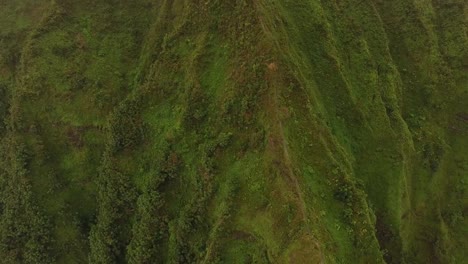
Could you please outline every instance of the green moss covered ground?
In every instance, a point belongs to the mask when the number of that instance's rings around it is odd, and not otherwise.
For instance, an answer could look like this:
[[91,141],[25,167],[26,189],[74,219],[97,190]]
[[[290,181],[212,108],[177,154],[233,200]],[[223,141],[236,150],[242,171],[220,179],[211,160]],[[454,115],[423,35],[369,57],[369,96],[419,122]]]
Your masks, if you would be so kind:
[[256,0],[157,0],[118,1],[114,0],[0,0],[0,119],[0,228],[0,258],[2,263],[412,263],[463,263],[467,260],[468,234],[466,187],[468,182],[468,67],[467,2],[462,0]]

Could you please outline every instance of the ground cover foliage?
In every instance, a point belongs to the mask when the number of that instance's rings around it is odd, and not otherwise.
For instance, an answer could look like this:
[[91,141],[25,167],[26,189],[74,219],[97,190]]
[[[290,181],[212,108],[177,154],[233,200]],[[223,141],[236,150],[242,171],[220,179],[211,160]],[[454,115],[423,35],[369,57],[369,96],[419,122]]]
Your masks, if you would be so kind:
[[119,1],[115,0],[0,0],[0,216],[0,257],[2,263],[462,263],[466,260],[468,157],[468,70],[467,2],[462,0],[267,0],[156,0]]

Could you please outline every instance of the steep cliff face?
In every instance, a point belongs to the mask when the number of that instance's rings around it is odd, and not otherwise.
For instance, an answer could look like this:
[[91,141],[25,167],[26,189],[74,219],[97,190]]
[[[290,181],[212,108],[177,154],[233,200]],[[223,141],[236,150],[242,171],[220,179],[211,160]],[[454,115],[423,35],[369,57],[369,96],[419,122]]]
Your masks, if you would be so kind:
[[408,0],[259,1],[247,0],[226,1],[150,0],[126,1],[103,0],[5,1],[0,2],[0,117],[6,121],[0,128],[0,257],[8,263],[461,263],[466,259],[466,190],[468,166],[468,46],[466,1]]

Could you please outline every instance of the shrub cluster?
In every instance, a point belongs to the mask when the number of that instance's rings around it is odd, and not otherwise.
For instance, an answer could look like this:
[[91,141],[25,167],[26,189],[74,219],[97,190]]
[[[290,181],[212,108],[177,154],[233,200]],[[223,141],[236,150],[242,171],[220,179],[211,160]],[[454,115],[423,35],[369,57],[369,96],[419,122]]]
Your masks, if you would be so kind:
[[0,149],[0,192],[0,254],[3,258],[1,263],[53,263],[53,257],[50,249],[51,239],[49,231],[50,226],[48,221],[34,201],[31,190],[31,184],[28,177],[29,174],[27,166],[27,154],[24,146],[18,143],[20,139],[9,136],[3,139]]

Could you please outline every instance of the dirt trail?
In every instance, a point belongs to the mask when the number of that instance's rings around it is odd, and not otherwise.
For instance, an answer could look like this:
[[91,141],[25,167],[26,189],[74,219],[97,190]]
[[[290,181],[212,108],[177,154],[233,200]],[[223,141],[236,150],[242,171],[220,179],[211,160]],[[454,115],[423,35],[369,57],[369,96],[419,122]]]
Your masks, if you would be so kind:
[[285,169],[284,173],[288,181],[292,183],[293,191],[296,196],[299,209],[302,220],[305,224],[305,233],[313,238],[313,242],[320,254],[320,263],[325,263],[323,254],[320,246],[313,235],[309,225],[309,215],[307,211],[306,203],[298,179],[294,173],[288,145],[284,131],[280,110],[280,105],[278,101],[279,97],[278,86],[281,82],[278,76],[278,65],[274,62],[267,64],[268,69],[266,76],[268,87],[267,113],[271,113],[270,117],[272,121],[270,134],[270,146],[273,153],[281,153],[279,159],[280,164],[282,164],[281,168]]

